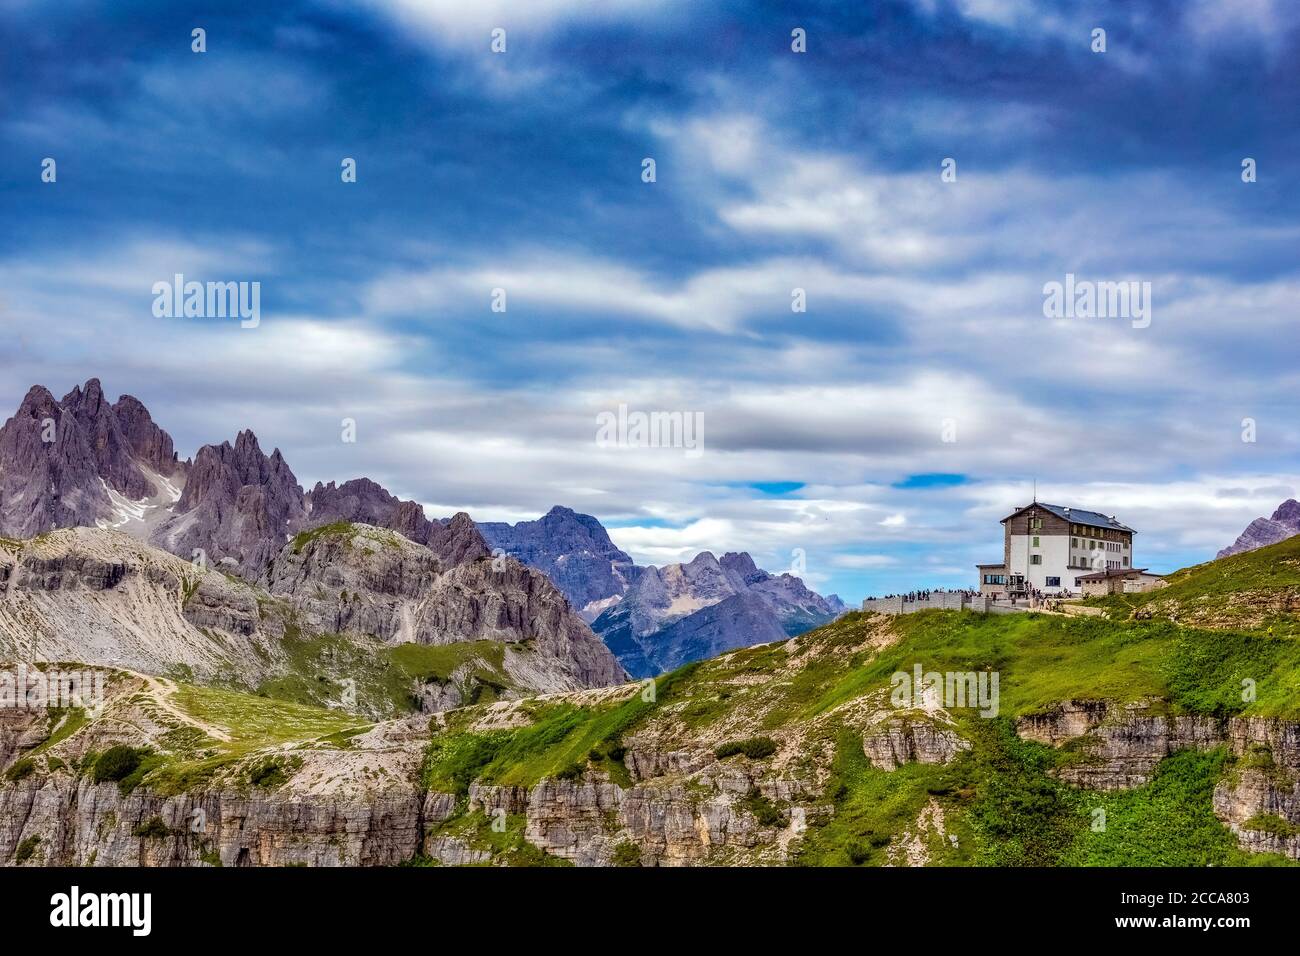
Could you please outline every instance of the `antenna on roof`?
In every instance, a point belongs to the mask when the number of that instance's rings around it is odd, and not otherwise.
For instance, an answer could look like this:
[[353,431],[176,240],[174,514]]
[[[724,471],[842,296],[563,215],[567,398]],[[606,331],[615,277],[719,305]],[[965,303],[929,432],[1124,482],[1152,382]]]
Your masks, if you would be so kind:
[[1037,499],[1036,490],[1036,478],[1033,481],[1033,503],[1036,503]]

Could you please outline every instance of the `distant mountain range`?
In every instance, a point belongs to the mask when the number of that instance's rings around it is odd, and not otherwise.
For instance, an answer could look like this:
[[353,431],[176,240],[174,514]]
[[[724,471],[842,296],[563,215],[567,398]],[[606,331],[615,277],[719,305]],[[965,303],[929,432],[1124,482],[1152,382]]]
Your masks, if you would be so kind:
[[747,553],[727,553],[720,559],[705,551],[688,563],[646,568],[621,601],[600,615],[592,625],[633,676],[651,676],[688,662],[713,656],[740,647],[784,639],[831,621],[847,609],[838,596],[823,597],[808,589],[799,578],[787,573],[775,576],[758,568]]
[[748,553],[727,553],[720,561],[710,552],[702,552],[687,564],[637,567],[626,553],[616,548],[598,519],[557,506],[540,519],[516,524],[482,523],[478,526],[490,545],[546,572],[614,652],[631,675],[642,678],[729,650],[789,637],[831,621],[847,609],[838,596],[820,597],[790,573],[775,576],[758,568]]
[[[47,590],[59,599],[20,607],[16,594],[37,579],[25,570],[23,541],[59,529],[85,528],[120,533],[148,546],[143,550],[116,537],[92,534],[61,539],[58,562],[120,565],[120,573],[177,588],[181,565],[148,554],[154,547],[200,567],[236,574],[260,594],[231,593],[212,582],[190,594],[209,608],[182,608],[181,621],[164,615],[154,623],[172,648],[173,663],[219,672],[218,658],[248,681],[268,676],[256,662],[276,636],[301,631],[435,645],[487,639],[538,647],[542,660],[517,667],[511,684],[532,691],[609,684],[625,678],[610,649],[634,676],[645,676],[726,650],[779,639],[825,623],[846,610],[837,597],[822,598],[789,574],[774,576],[757,568],[748,554],[700,555],[687,564],[642,568],[613,544],[599,520],[558,506],[536,521],[476,524],[465,514],[431,521],[417,502],[400,500],[368,477],[318,484],[306,493],[278,448],[266,455],[252,431],[239,431],[233,442],[203,445],[192,459],[181,460],[171,439],[140,401],[126,394],[109,403],[98,379],[93,379],[58,399],[44,386],[33,386],[0,430],[0,534],[13,540],[14,586],[0,594],[0,640],[21,641],[20,610],[40,616],[39,634],[66,656],[155,670],[166,662],[167,651],[139,633],[129,607],[85,606],[81,592],[56,579]],[[60,633],[88,614],[102,653],[74,653],[77,636]],[[203,634],[215,628],[251,645],[222,655]],[[286,600],[295,619],[264,620],[269,597]],[[389,561],[371,557],[377,542],[388,542]],[[333,529],[330,536],[310,534],[323,526]],[[366,527],[396,534],[376,537]]]
[[1279,506],[1270,518],[1257,518],[1246,528],[1233,544],[1219,551],[1216,557],[1220,558],[1256,549],[1277,543],[1300,533],[1300,503],[1293,499],[1288,499]]

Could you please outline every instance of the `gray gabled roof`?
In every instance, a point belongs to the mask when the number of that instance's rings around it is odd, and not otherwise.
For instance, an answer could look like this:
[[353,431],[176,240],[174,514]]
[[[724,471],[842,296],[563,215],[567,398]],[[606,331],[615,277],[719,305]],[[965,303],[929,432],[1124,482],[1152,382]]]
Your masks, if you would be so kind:
[[1132,533],[1137,533],[1132,529],[1110,517],[1100,513],[1039,502],[1035,502],[1029,505],[1018,509],[1002,521],[1006,521],[1031,507],[1037,506],[1068,522],[1095,527],[1117,530]]

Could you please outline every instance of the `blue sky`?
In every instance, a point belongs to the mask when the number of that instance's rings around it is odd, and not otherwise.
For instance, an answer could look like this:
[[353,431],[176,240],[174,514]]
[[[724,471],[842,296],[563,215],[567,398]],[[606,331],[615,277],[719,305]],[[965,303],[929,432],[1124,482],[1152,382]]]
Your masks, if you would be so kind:
[[[440,516],[462,508],[484,521],[532,518],[558,502],[598,516],[639,562],[683,560],[699,550],[747,550],[773,571],[803,552],[810,584],[851,598],[914,586],[972,584],[975,564],[1000,554],[999,518],[1031,496],[1115,514],[1139,530],[1137,561],[1163,571],[1207,558],[1296,490],[1300,198],[1300,9],[1281,1],[1058,4],[1025,0],[904,0],[867,4],[690,3],[668,0],[485,2],[372,0],[267,4],[6,4],[0,12],[0,323],[0,404],[11,409],[34,381],[60,394],[92,375],[145,401],[185,454],[251,426],[267,449],[280,446],[303,484],[367,474]],[[262,325],[152,316],[152,284],[179,272],[203,280],[262,282]],[[1043,285],[1065,277],[1152,282],[1153,323],[1043,317]],[[597,447],[595,416],[620,406],[703,413],[704,451]],[[357,443],[340,442],[341,418],[357,420]],[[342,158],[357,159],[358,182],[340,182]],[[42,158],[57,159],[58,182],[41,183]],[[1242,158],[1258,161],[1258,182],[1241,182]],[[190,51],[192,28],[207,30],[207,53]],[[790,51],[793,28],[807,30],[807,54]],[[1107,29],[1106,53],[1091,52],[1092,28]],[[808,312],[790,312],[794,287],[806,289]],[[506,53],[489,50],[494,27],[506,29]],[[940,181],[943,158],[957,160],[957,181]],[[496,287],[509,295],[505,314],[488,308]],[[641,182],[643,158],[656,159],[657,182]],[[1245,417],[1256,420],[1257,442],[1240,441]]]

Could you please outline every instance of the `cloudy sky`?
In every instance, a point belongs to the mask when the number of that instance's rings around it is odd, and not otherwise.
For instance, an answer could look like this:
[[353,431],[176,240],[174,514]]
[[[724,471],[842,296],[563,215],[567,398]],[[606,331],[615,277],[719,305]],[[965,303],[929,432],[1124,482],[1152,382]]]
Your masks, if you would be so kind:
[[[204,4],[7,2],[0,6],[0,403],[7,412],[36,381],[61,394],[91,376],[146,403],[186,456],[247,426],[285,454],[303,484],[366,474],[439,516],[463,509],[484,521],[532,518],[558,503],[598,516],[638,562],[668,563],[704,550],[750,550],[762,566],[781,571],[801,551],[810,584],[851,599],[912,586],[974,584],[974,563],[1000,557],[1000,517],[1038,491],[1040,499],[1112,513],[1138,530],[1136,562],[1163,571],[1204,560],[1297,489],[1300,260],[1300,6],[1280,0],[1061,3],[1033,0],[883,0],[869,4],[643,0],[390,0]],[[179,273],[192,280],[261,282],[262,322],[154,317],[152,286]],[[1070,273],[1087,280],[1151,282],[1152,321],[1044,317],[1043,286]],[[618,408],[703,414],[704,450],[598,446],[596,416]],[[357,421],[357,442],[341,442],[341,419]],[[206,29],[206,53],[191,52],[193,28]],[[57,182],[41,182],[44,158],[57,160]],[[806,30],[807,53],[791,51],[793,29]],[[1242,159],[1256,160],[1257,182],[1242,182]],[[344,157],[357,160],[357,182],[340,177]],[[794,288],[806,290],[807,312],[791,311]],[[491,311],[494,288],[506,289],[506,312]],[[491,51],[493,28],[505,29],[506,52]],[[1092,52],[1096,27],[1106,29],[1106,52]],[[643,159],[654,158],[656,182],[642,181]],[[1242,442],[1244,418],[1254,419],[1257,441]],[[945,158],[956,160],[956,181],[940,178]]]

